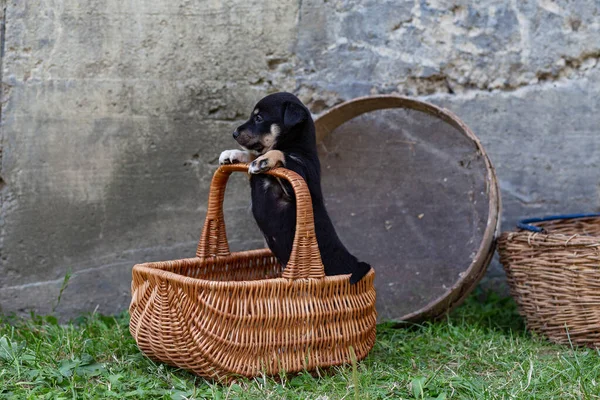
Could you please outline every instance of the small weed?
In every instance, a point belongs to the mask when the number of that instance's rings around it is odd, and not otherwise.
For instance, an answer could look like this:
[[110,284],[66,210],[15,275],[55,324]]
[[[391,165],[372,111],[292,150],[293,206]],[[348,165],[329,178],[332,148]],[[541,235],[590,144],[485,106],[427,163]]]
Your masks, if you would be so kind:
[[56,303],[52,309],[52,313],[54,313],[56,309],[59,305],[64,291],[68,286],[72,274],[71,270],[68,270],[63,280]]

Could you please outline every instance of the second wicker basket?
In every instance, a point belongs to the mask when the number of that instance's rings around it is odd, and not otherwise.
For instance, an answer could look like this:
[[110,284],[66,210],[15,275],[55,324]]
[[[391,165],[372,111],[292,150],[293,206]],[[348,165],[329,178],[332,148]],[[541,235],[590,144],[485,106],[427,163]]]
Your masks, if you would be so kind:
[[526,220],[519,224],[520,231],[503,233],[498,242],[500,258],[506,272],[509,286],[529,329],[542,334],[555,343],[583,345],[600,347],[600,215],[568,215]]

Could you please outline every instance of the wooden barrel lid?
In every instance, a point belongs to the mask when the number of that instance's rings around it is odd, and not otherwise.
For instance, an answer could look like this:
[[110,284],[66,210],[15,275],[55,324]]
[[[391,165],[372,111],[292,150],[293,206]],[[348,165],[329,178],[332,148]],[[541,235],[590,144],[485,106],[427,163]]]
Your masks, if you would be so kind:
[[382,95],[358,98],[341,104],[320,115],[316,120],[317,133],[322,171],[322,184],[328,210],[343,242],[354,255],[372,265],[376,272],[377,307],[380,320],[415,321],[440,317],[463,300],[483,276],[493,254],[499,226],[500,199],[494,169],[478,139],[462,121],[449,111],[424,102],[397,96]]

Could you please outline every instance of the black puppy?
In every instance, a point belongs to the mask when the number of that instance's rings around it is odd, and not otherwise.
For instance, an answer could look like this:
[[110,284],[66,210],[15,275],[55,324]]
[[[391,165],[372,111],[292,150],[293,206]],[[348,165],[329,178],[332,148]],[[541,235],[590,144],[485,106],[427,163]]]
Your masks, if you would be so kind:
[[359,261],[348,252],[338,237],[325,208],[320,179],[320,164],[317,153],[315,127],[310,113],[297,97],[289,93],[276,93],[263,98],[255,107],[248,121],[234,130],[233,137],[246,151],[236,150],[229,150],[222,152],[219,158],[220,165],[239,162],[250,162],[252,211],[270,249],[283,265],[287,264],[291,253],[295,231],[296,215],[296,205],[292,187],[288,182],[261,173],[279,166],[292,170],[302,176],[307,183],[312,199],[317,239],[326,275],[351,274],[349,283],[357,283],[370,269],[370,265]]

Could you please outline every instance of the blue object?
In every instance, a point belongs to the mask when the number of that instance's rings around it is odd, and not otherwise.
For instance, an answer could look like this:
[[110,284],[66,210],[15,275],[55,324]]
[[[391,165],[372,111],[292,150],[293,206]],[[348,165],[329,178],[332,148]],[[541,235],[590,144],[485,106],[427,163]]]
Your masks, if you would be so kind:
[[579,218],[596,217],[600,217],[600,213],[594,213],[590,214],[571,214],[561,215],[547,216],[539,218],[532,218],[524,219],[518,222],[517,226],[519,229],[526,230],[533,232],[541,233],[546,232],[544,228],[539,227],[529,224],[540,222],[555,220],[574,219]]

